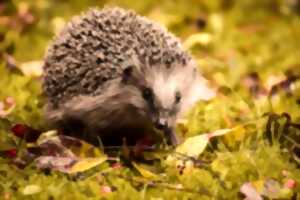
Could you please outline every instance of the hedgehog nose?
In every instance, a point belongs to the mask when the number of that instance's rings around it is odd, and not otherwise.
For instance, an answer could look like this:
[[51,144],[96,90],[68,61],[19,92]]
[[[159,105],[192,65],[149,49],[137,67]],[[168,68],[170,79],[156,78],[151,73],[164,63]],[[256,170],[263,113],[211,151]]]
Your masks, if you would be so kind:
[[160,130],[163,130],[167,128],[168,126],[168,124],[167,119],[163,118],[161,118],[155,123],[155,127]]

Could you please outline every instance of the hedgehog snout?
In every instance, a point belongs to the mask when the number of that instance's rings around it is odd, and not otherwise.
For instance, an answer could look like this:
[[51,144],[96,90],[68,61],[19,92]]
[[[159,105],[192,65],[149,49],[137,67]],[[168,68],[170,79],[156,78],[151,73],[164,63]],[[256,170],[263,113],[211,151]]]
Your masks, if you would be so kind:
[[166,137],[168,141],[168,143],[176,146],[179,142],[179,141],[176,135],[174,125],[175,127],[175,123],[174,116],[170,114],[172,112],[164,111],[162,112],[161,112],[157,115],[156,116],[153,122],[153,124],[155,127],[157,129],[163,132],[163,133]]
[[163,130],[169,127],[169,126],[168,122],[166,118],[158,118],[155,122],[154,124],[157,129],[162,130]]
[[168,110],[164,110],[160,112],[159,112],[158,116],[157,114],[154,120],[154,124],[156,128],[160,130],[164,130],[167,129],[172,128],[172,123],[173,125],[172,121],[173,121],[169,111]]

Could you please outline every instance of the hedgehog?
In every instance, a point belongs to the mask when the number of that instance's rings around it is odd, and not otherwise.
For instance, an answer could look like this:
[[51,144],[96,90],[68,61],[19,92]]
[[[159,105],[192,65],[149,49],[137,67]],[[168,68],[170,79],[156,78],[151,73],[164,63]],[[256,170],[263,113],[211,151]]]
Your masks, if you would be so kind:
[[176,122],[198,101],[210,96],[205,80],[198,71],[195,60],[183,48],[178,38],[166,30],[163,26],[137,14],[133,11],[120,8],[92,8],[87,11],[71,19],[49,45],[44,61],[43,71],[43,90],[47,99],[46,108],[46,117],[49,123],[61,128],[72,127],[73,133],[77,131],[79,136],[93,142],[110,137],[114,140],[125,137],[129,138],[158,131],[172,145],[177,145],[182,141],[176,133]]

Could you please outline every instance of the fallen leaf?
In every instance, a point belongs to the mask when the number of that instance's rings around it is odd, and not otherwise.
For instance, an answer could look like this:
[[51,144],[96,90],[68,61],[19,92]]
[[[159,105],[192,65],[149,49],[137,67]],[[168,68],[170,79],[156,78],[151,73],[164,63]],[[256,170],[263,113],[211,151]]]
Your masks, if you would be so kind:
[[240,189],[240,192],[245,195],[245,196],[244,200],[263,200],[262,196],[256,191],[256,189],[251,183],[247,182],[248,183],[243,184]]
[[273,179],[266,179],[265,181],[264,179],[263,192],[262,190],[262,195],[267,197],[273,199],[279,198],[281,187],[280,183],[277,181]]
[[101,164],[107,160],[107,157],[105,156],[97,158],[85,158],[81,159],[75,163],[74,164],[72,167],[65,172],[69,173],[73,173],[82,172],[90,169],[96,166]]
[[243,185],[240,190],[247,198],[245,199],[252,200],[256,200],[258,194],[260,196],[260,200],[262,197],[266,197],[269,199],[287,199],[291,198],[292,194],[292,190],[288,188],[284,187],[277,181],[273,179],[269,178],[265,179],[263,179],[251,182],[248,182]]
[[231,129],[219,129],[221,130],[217,130],[211,133],[198,135],[198,136],[191,137],[187,139],[186,140],[185,142],[181,144],[176,148],[176,152],[188,156],[197,158],[195,157],[197,157],[203,152],[206,147],[208,143],[210,138],[218,136],[224,135],[233,130]]
[[203,134],[201,135],[189,138],[182,144],[180,145],[176,148],[176,152],[179,153],[186,155],[186,156],[197,157],[203,152],[207,145],[209,141],[209,138],[207,134]]
[[[66,157],[64,156],[71,157],[83,158],[92,157],[100,157],[104,156],[104,153],[98,148],[82,140],[70,136],[62,135],[57,135],[57,131],[53,130],[51,131],[45,132],[41,134],[39,138],[37,139],[36,146],[45,152],[50,152],[47,150],[51,150],[52,154],[49,156],[57,155],[55,156]],[[43,155],[47,155],[45,154],[43,153]]]
[[22,191],[22,194],[25,195],[32,195],[38,193],[42,191],[41,187],[37,185],[30,185],[26,186]]
[[36,142],[38,146],[39,145],[40,145],[52,139],[57,136],[57,131],[55,130],[51,130],[46,132],[45,132],[40,135]]
[[40,77],[42,75],[43,71],[42,67],[43,65],[43,61],[37,60],[38,61],[33,61],[27,62],[20,64],[19,68],[22,72],[24,75],[29,76]]
[[101,164],[107,160],[107,157],[95,158],[90,158],[80,159],[69,157],[63,157],[45,156],[41,156],[35,160],[37,167],[43,169],[50,169],[59,171],[65,173],[73,174],[74,173],[83,172],[88,170],[96,166]]
[[132,162],[132,164],[139,173],[145,178],[152,180],[159,180],[160,178],[159,176],[152,172],[147,169],[146,169],[141,165],[134,162]]
[[48,169],[60,171],[66,173],[68,172],[68,168],[69,170],[74,164],[77,160],[76,158],[68,157],[64,157],[46,156],[43,156],[39,157],[35,160],[36,164],[37,167],[41,169]]

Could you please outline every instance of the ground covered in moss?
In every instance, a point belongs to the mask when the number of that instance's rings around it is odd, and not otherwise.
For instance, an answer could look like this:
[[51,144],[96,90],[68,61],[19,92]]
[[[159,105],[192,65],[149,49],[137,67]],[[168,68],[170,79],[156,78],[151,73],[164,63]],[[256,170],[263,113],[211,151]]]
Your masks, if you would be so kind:
[[[105,0],[101,1],[85,0],[60,1],[34,0],[13,0],[0,2],[0,177],[0,199],[150,199],[154,200],[167,199],[246,199],[250,200],[269,199],[300,199],[300,17],[300,2],[296,0],[264,0],[258,1],[211,0],[207,1],[189,0],[137,1]],[[92,6],[101,7],[105,5],[116,5],[134,10],[165,25],[181,39],[185,48],[191,52],[197,61],[202,72],[216,90],[216,97],[206,102],[199,102],[178,126],[178,132],[186,138],[186,142],[176,149],[169,148],[163,145],[148,146],[143,143],[133,147],[124,146],[111,148],[114,152],[108,155],[103,153],[103,147],[94,147],[82,141],[58,135],[54,130],[50,130],[43,118],[42,109],[45,101],[41,93],[40,68],[47,45],[70,17]]]

